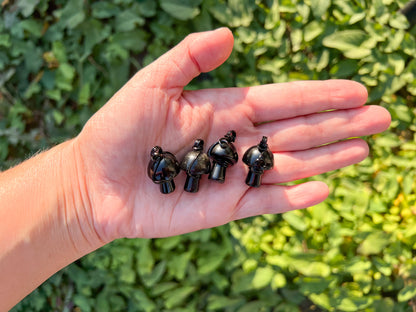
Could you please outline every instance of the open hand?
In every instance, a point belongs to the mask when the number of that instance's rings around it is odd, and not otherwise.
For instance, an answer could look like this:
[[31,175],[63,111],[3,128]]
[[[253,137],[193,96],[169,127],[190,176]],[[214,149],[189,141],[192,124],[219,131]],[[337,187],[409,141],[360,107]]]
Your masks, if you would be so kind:
[[[369,135],[385,130],[390,125],[390,116],[386,110],[377,106],[363,106],[367,98],[366,89],[358,83],[344,80],[316,81],[305,81],[240,88],[208,89],[184,92],[183,87],[202,72],[207,72],[219,66],[228,58],[233,46],[233,37],[228,29],[222,28],[215,31],[191,34],[170,51],[140,71],[98,112],[92,117],[75,141],[74,147],[77,154],[78,178],[86,212],[90,220],[89,224],[104,242],[121,237],[165,237],[221,225],[233,220],[261,214],[280,213],[317,204],[327,197],[329,188],[322,182],[310,182],[292,186],[275,185],[334,170],[363,160],[368,155],[368,145],[360,139],[343,140],[347,138]],[[274,168],[264,173],[261,188],[250,188],[244,183],[248,168],[241,161],[227,169],[225,184],[209,181],[205,175],[201,180],[199,193],[189,193],[182,191],[186,176],[182,171],[175,179],[176,191],[167,195],[161,194],[158,187],[146,175],[152,147],[156,145],[175,154],[179,161],[191,149],[195,139],[203,139],[207,148],[230,130],[235,130],[237,134],[235,145],[241,158],[246,149],[259,143],[263,135],[267,136],[269,146],[274,154]]]

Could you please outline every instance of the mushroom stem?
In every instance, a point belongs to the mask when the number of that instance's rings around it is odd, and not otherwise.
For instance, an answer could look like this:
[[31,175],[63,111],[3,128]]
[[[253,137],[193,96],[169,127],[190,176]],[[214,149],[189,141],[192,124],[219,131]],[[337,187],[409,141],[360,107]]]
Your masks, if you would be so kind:
[[246,179],[245,183],[249,186],[254,187],[260,187],[262,178],[262,172],[255,171],[250,168],[248,173]]
[[214,180],[221,183],[224,183],[226,171],[226,167],[225,167],[214,161],[213,163],[213,167],[210,173],[209,178],[209,179]]
[[184,187],[184,189],[185,191],[193,193],[198,192],[199,188],[199,186],[200,176],[195,176],[187,175],[186,181]]
[[164,181],[164,182],[160,184],[160,191],[164,194],[168,194],[174,191],[175,189],[175,184],[173,180],[169,180],[171,181]]

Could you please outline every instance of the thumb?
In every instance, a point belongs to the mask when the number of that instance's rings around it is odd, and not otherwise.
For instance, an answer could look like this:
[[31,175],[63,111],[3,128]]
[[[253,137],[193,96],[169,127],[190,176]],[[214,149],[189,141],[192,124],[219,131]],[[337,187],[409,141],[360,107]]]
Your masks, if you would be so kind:
[[156,87],[165,89],[178,89],[178,92],[182,92],[182,90],[190,81],[201,73],[210,71],[221,65],[230,56],[233,46],[233,36],[231,32],[228,28],[220,28],[215,30],[190,34],[176,46],[145,68],[149,79],[145,79],[144,83],[151,87]]

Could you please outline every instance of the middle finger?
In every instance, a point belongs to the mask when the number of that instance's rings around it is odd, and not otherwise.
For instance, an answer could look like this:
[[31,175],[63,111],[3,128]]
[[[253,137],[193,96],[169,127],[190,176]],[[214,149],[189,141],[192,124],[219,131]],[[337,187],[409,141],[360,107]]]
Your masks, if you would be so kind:
[[268,137],[269,146],[273,152],[303,150],[344,139],[353,137],[366,136],[384,131],[390,123],[390,116],[386,109],[379,106],[366,106],[358,108],[325,112],[267,123],[256,127],[256,132],[258,132],[260,137],[264,135]]

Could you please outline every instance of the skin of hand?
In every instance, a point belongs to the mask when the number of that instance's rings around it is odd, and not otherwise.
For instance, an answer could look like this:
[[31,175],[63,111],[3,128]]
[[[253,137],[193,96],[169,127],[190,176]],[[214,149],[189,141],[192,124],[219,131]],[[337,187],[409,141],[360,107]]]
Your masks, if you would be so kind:
[[[0,174],[0,219],[5,222],[0,229],[0,311],[7,310],[58,270],[86,254],[117,238],[126,237],[150,238],[171,236],[221,225],[234,220],[261,214],[279,213],[311,206],[324,200],[329,192],[325,183],[314,181],[293,186],[275,185],[341,168],[362,160],[369,154],[366,142],[360,139],[344,139],[377,133],[387,129],[390,123],[390,115],[383,107],[365,105],[368,91],[356,82],[342,80],[293,82],[242,88],[210,89],[191,91],[182,90],[188,83],[202,72],[208,72],[221,65],[229,56],[233,47],[233,34],[224,27],[213,31],[191,34],[174,48],[140,71],[129,81],[90,119],[77,137]],[[176,190],[168,195],[160,194],[159,187],[146,175],[152,147],[156,145],[175,154],[179,161],[191,149],[195,139],[203,139],[207,148],[230,130],[235,130],[237,134],[235,145],[240,156],[239,162],[228,169],[225,184],[207,180],[206,175],[201,179],[199,193],[188,193],[182,190],[186,177],[183,171],[175,178]],[[249,168],[241,162],[241,157],[249,147],[258,144],[262,136],[267,136],[269,147],[274,152],[275,167],[263,174],[263,185],[259,188],[249,188],[244,181]]]
[[[363,106],[367,98],[367,90],[358,83],[344,80],[295,82],[243,88],[212,89],[189,91],[182,90],[191,80],[202,72],[207,72],[221,65],[230,55],[233,45],[233,35],[226,27],[212,31],[189,35],[179,45],[139,72],[89,121],[73,145],[79,158],[79,174],[86,200],[82,208],[89,212],[90,222],[101,241],[107,242],[120,237],[165,237],[221,225],[233,220],[261,214],[280,213],[317,204],[328,196],[328,188],[323,182],[311,182],[293,186],[279,186],[273,184],[291,181],[343,167],[363,160],[368,154],[368,145],[361,139],[339,141],[347,138],[373,134],[384,130],[390,125],[390,116],[386,110],[377,106]],[[240,161],[228,169],[225,183],[221,184],[202,178],[199,192],[195,194],[183,192],[185,177],[183,172],[175,179],[176,191],[167,195],[161,194],[158,187],[147,176],[146,171],[151,148],[156,145],[175,154],[179,161],[191,148],[195,139],[204,139],[207,148],[232,128],[237,134],[235,145],[241,158],[246,149],[258,143],[263,135],[268,136],[270,149],[274,152],[275,168],[264,174],[262,187],[253,189],[244,184],[248,168]]]

